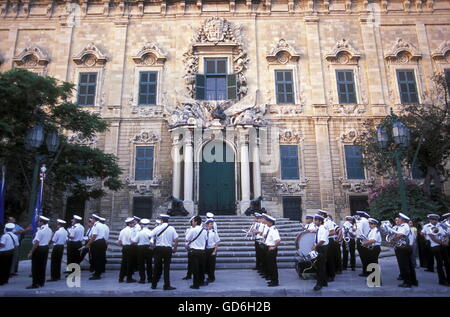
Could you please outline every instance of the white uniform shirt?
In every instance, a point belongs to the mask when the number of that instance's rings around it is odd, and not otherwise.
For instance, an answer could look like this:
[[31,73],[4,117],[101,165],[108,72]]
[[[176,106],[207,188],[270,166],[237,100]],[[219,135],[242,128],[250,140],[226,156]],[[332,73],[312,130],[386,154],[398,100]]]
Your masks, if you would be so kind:
[[148,227],[144,227],[144,225],[141,230],[137,233],[135,237],[132,238],[132,242],[135,243],[137,243],[138,246],[146,245],[150,245],[150,237],[151,231]]
[[414,231],[414,229],[413,231],[411,226],[410,228],[410,232],[408,238],[409,238],[409,242],[410,246],[413,246],[416,240],[416,235]]
[[262,237],[263,238],[265,239],[267,236],[269,229],[269,227],[268,226],[264,224],[262,231],[263,232]]
[[[178,235],[174,227],[169,225],[168,223],[164,223],[154,228],[156,229],[151,231],[150,236],[155,238],[155,244],[156,246],[169,247],[173,247],[173,244],[174,240],[178,238]],[[156,236],[163,230],[164,230],[168,225],[169,227],[158,237]]]
[[[325,218],[324,222],[324,226],[329,232],[335,230],[337,226],[333,221],[327,218]],[[336,235],[330,235],[329,238],[336,238]]]
[[[267,230],[267,226],[265,224],[261,223],[260,222],[257,230],[263,233],[263,235],[266,230]],[[263,236],[262,234],[258,234],[254,237],[257,239],[261,239]]]
[[102,223],[101,223],[104,229],[105,233],[105,240],[108,240],[109,238],[110,233],[110,229],[106,224]]
[[375,240],[375,242],[369,246],[377,246],[381,245],[382,240],[381,237],[380,230],[379,232],[378,228],[374,228],[372,229],[371,229],[368,235],[368,240]]
[[323,241],[325,242],[321,245],[328,245],[329,239],[329,231],[323,226],[325,225],[320,225],[316,233],[316,243],[321,242],[319,241]]
[[[398,232],[398,233],[402,234],[407,237],[409,237],[411,230],[408,224],[406,223],[404,223],[400,225],[397,230]],[[409,240],[408,242],[410,242]]]
[[52,243],[53,241],[54,245],[65,245],[66,242],[68,238],[68,234],[65,228],[61,227],[57,230],[56,230],[52,238]]
[[131,236],[133,228],[132,228],[128,226],[121,230],[119,234],[118,241],[120,241],[121,242],[122,246],[126,246],[131,245]]
[[313,232],[317,231],[317,226],[313,223],[308,223],[310,224],[305,224],[304,227],[305,229]]
[[0,247],[0,251],[8,251],[14,249],[14,248],[19,246],[19,244],[18,237],[12,232],[6,232],[1,236],[0,243],[4,245],[3,247]]
[[[213,229],[217,232],[218,232],[217,225],[218,224],[214,221],[213,225]],[[208,219],[212,219],[215,220],[213,218],[206,218]]]
[[[207,230],[206,230],[201,226],[197,226],[191,229],[186,237],[186,241],[190,242],[188,246],[192,249],[200,250],[204,250],[206,245]],[[204,230],[201,232],[202,228]]]
[[73,242],[82,241],[83,239],[84,232],[84,228],[81,224],[77,223],[75,225],[71,226],[68,230],[69,235],[73,237],[68,239],[70,240],[68,241],[75,241]]
[[106,231],[104,227],[101,223],[97,221],[93,226],[91,231],[91,235],[96,235],[96,237],[95,241],[102,239],[106,239],[105,238]]
[[359,238],[360,238],[362,233],[365,237],[367,237],[369,233],[370,230],[370,226],[367,218],[361,217],[362,218],[358,221],[357,222],[357,226],[356,237]]
[[207,230],[207,244],[206,248],[211,249],[211,248],[215,248],[218,242],[220,242],[220,239],[217,231],[214,229],[211,230]]
[[33,240],[33,244],[39,241],[39,246],[48,246],[49,243],[52,237],[53,232],[52,231],[49,227],[48,224],[45,224],[38,229]]
[[428,223],[424,225],[421,232],[424,234],[425,234],[425,238],[427,241],[431,241],[431,240],[428,234],[431,232],[428,230],[434,226],[430,223]]
[[[439,246],[440,244],[432,240],[428,235],[434,235],[436,239],[438,234],[444,234],[444,230],[440,227],[435,226],[431,225],[432,226],[427,227],[427,229],[426,233],[429,239],[431,247]],[[433,228],[438,228],[438,230],[439,230],[437,234],[433,233]]]
[[279,233],[275,226],[274,225],[270,227],[269,227],[265,243],[266,246],[271,247],[275,246],[275,242],[278,240],[281,240]]
[[[355,238],[356,232],[353,231],[353,224],[349,221],[345,221],[343,224],[343,229],[344,231],[343,236],[346,237],[346,236],[350,238]],[[345,234],[345,231],[347,231],[347,234]]]

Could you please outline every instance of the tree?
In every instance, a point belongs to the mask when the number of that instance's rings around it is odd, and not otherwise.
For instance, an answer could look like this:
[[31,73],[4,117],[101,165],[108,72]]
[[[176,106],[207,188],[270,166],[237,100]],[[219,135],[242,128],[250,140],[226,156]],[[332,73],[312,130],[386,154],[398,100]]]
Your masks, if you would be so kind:
[[[448,84],[444,74],[435,74],[432,78],[433,87],[428,95],[424,96],[421,104],[412,104],[404,105],[400,110],[399,119],[411,129],[411,141],[410,145],[402,157],[403,165],[411,167],[417,152],[416,164],[424,172],[425,176],[422,188],[428,197],[432,197],[436,191],[438,195],[442,194],[442,183],[447,180],[449,171],[446,166],[450,152],[450,110]],[[366,167],[380,175],[395,177],[394,163],[388,154],[380,149],[377,142],[376,128],[378,124],[388,124],[389,117],[380,122],[369,120],[363,123],[363,131],[357,139],[355,143],[361,146],[364,158],[363,163]]]
[[[115,156],[85,145],[70,143],[66,136],[68,132],[77,133],[88,139],[106,131],[109,124],[97,114],[91,114],[70,101],[74,89],[73,84],[59,81],[53,77],[43,76],[21,69],[14,69],[0,74],[0,160],[7,168],[6,208],[10,213],[19,214],[25,210],[31,188],[30,181],[36,155],[43,155],[48,168],[45,190],[47,209],[53,200],[57,200],[67,191],[82,199],[99,198],[105,194],[104,188],[115,191],[120,189],[122,185],[120,178],[121,172]],[[45,131],[57,131],[60,136],[60,147],[56,153],[49,152],[44,144],[36,150],[25,148],[25,138],[29,130],[37,124],[41,124]],[[103,186],[87,186],[83,180],[87,178],[96,178]]]

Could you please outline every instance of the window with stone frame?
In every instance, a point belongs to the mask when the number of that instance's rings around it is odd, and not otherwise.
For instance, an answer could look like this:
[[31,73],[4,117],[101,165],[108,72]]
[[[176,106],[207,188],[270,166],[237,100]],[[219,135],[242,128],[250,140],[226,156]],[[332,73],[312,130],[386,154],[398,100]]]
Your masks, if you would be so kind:
[[157,72],[153,71],[144,71],[139,73],[139,88],[138,105],[142,106],[143,105],[156,105],[157,101]]
[[361,146],[357,145],[344,145],[347,179],[365,179],[365,173],[363,163],[363,158],[362,153]]
[[77,101],[78,105],[83,106],[91,106],[95,105],[96,88],[97,82],[97,72],[80,72],[79,76],[77,96]]
[[154,151],[154,146],[136,146],[135,163],[135,180],[137,181],[148,180],[152,180],[153,178]]
[[340,70],[336,70],[336,79],[338,95],[338,99],[340,104],[356,104],[357,102],[355,84],[354,78],[354,74],[353,70],[344,70],[338,69]]
[[401,104],[414,104],[419,102],[418,94],[417,91],[417,87],[414,70],[410,69],[397,69],[396,71],[400,97]]
[[275,70],[275,76],[276,100],[277,104],[294,104],[295,102],[294,88],[293,77],[293,70]]
[[204,74],[196,74],[195,81],[196,100],[237,100],[237,79],[236,74],[227,74],[227,58],[205,58],[204,61],[205,66],[204,70]]
[[297,145],[280,145],[280,153],[281,175],[282,180],[295,180],[299,179],[299,153]]

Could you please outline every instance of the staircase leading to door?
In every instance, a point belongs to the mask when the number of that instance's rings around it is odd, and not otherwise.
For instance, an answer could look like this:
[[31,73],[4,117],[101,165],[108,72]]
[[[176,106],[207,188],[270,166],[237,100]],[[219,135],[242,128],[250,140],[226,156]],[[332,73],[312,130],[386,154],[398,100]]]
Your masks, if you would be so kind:
[[[255,266],[254,241],[244,239],[245,235],[242,229],[247,230],[252,222],[253,217],[239,216],[215,216],[221,241],[217,258],[217,269],[248,269]],[[278,268],[293,268],[295,263],[295,257],[296,253],[295,244],[295,240],[300,228],[298,221],[294,221],[284,218],[279,218],[276,224],[281,236],[282,241],[278,253]],[[184,247],[185,243],[184,234],[186,229],[189,225],[189,217],[171,217],[170,224],[175,227],[179,235],[179,245],[177,253],[173,255],[171,268],[177,270],[185,270],[187,267],[187,253]],[[119,269],[121,261],[121,248],[116,244],[119,232],[118,230],[112,230],[110,236],[110,241],[107,256],[107,269]],[[387,256],[392,255],[388,248],[383,248],[381,256]]]

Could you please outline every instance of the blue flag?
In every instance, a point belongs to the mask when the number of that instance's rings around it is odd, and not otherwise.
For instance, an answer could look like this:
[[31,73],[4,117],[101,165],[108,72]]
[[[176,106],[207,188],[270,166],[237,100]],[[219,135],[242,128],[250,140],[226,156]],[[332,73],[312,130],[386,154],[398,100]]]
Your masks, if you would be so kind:
[[0,224],[3,225],[4,223],[5,209],[5,205],[6,177],[6,170],[5,166],[2,166],[1,170],[0,189]]
[[43,192],[43,178],[41,178],[41,182],[39,184],[34,211],[33,210],[32,229],[32,234],[34,234],[37,230],[39,219],[39,217],[42,213]]

